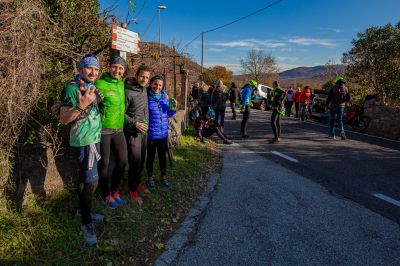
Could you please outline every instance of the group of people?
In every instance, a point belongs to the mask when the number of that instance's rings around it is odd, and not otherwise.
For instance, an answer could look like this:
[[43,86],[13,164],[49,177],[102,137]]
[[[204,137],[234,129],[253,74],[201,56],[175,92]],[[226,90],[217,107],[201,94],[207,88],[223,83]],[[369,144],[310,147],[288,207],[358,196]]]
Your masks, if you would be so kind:
[[224,144],[230,144],[232,143],[224,133],[224,125],[226,110],[226,104],[228,99],[229,99],[232,112],[232,119],[236,120],[237,115],[236,110],[236,105],[239,99],[241,101],[240,112],[243,113],[243,118],[240,129],[242,138],[248,138],[247,130],[247,126],[250,115],[250,110],[253,91],[258,85],[254,79],[248,82],[240,91],[236,86],[234,82],[232,82],[228,92],[224,87],[222,80],[217,80],[213,86],[208,86],[203,82],[199,82],[195,83],[191,90],[190,96],[195,103],[194,105],[194,109],[198,109],[198,115],[194,118],[195,122],[194,125],[198,133],[199,139],[204,140],[205,135],[210,136],[215,132],[224,142]]
[[[195,123],[199,138],[203,139],[202,131],[206,128],[209,135],[215,132],[227,144],[226,137],[223,133],[226,105],[227,100],[229,99],[232,112],[232,119],[236,121],[236,104],[240,99],[240,111],[243,115],[240,130],[241,138],[248,138],[247,129],[252,103],[253,96],[256,92],[258,85],[255,80],[251,80],[240,89],[239,89],[233,81],[227,93],[223,88],[223,84],[221,80],[217,80],[214,86],[200,85],[200,82],[195,83],[191,91],[191,96],[194,100],[199,102],[202,116],[198,117]],[[290,117],[292,113],[293,103],[295,107],[295,112],[294,117],[303,121],[307,119],[312,119],[312,114],[313,102],[315,97],[314,90],[308,85],[301,89],[299,86],[295,92],[292,87],[283,89],[277,81],[272,82],[271,101],[271,125],[274,136],[270,141],[271,144],[280,143],[281,133],[281,116]],[[346,102],[350,101],[350,95],[342,77],[337,77],[327,99],[326,106],[330,105],[330,128],[329,137],[335,140],[335,121],[338,121],[341,139],[346,139],[343,124],[344,107]]]
[[[130,199],[140,206],[143,202],[142,194],[149,194],[157,189],[157,185],[153,172],[153,166],[156,150],[158,154],[160,173],[160,185],[167,189],[171,188],[171,184],[166,175],[166,160],[168,129],[168,118],[175,114],[177,102],[169,98],[164,87],[164,80],[162,76],[158,75],[151,77],[151,68],[143,65],[138,68],[134,77],[125,77],[129,70],[127,62],[119,56],[114,57],[110,60],[109,71],[104,73],[97,81],[101,64],[95,54],[88,54],[81,59],[78,66],[79,74],[63,88],[59,105],[54,105],[52,110],[59,113],[59,121],[63,124],[70,124],[70,146],[76,151],[76,157],[79,167],[79,206],[78,213],[82,219],[81,228],[83,232],[85,242],[89,245],[97,245],[97,238],[91,222],[100,222],[104,221],[104,216],[92,212],[92,202],[95,191],[98,185],[101,194],[108,207],[114,209],[127,202],[121,197],[120,188],[122,177],[128,172],[128,186]],[[147,178],[146,187],[141,181],[141,174],[146,161]],[[110,171],[110,156],[112,152],[115,159],[115,167]]]

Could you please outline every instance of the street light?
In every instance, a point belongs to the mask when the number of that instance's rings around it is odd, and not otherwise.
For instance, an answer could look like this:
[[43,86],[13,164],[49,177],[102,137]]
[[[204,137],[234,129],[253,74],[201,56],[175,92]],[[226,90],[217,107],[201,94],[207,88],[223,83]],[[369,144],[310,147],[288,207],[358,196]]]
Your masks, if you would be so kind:
[[160,15],[160,11],[166,9],[167,7],[163,5],[159,5],[157,9],[158,11],[158,16],[159,32],[159,54],[161,57],[161,30]]

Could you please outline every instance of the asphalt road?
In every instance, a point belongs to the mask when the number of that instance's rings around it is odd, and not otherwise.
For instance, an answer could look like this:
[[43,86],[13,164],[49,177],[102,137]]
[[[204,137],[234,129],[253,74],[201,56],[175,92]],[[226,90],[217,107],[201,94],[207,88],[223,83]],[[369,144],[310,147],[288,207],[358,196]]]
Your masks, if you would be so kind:
[[[317,160],[334,170],[333,164],[340,163],[343,159],[336,159],[336,146],[349,145],[351,141],[347,143],[325,143],[321,133],[314,130],[306,131],[300,127],[294,127],[297,137],[287,138],[286,142],[297,142],[285,149],[275,146],[271,149],[266,143],[267,126],[260,124],[253,124],[249,132],[254,138],[231,145],[223,145],[223,165],[218,186],[199,224],[189,245],[180,250],[177,257],[170,265],[264,265],[386,265],[400,265],[400,228],[397,223],[378,214],[353,201],[331,193],[323,186],[297,173],[302,171],[306,174],[320,171],[318,167],[309,167],[305,160]],[[270,151],[281,151],[296,157],[300,162],[287,162]],[[315,173],[322,180],[332,178],[336,175],[326,176],[325,172]],[[398,152],[375,147],[379,154],[392,152],[398,156]],[[253,122],[262,123],[267,114],[260,114],[260,121],[256,122],[254,117]],[[357,145],[363,154],[366,144],[361,143]],[[307,140],[309,134],[320,140],[315,141]],[[234,121],[232,129],[239,124]],[[310,146],[303,149],[301,145]],[[340,170],[339,176],[345,171]]]
[[230,108],[227,108],[225,133],[242,146],[283,166],[325,187],[334,195],[352,200],[400,224],[400,142],[348,131],[346,132],[348,139],[344,141],[328,139],[328,126],[316,123],[303,122],[293,119],[282,119],[282,141],[278,144],[269,144],[268,142],[272,137],[272,132],[270,124],[270,113],[253,109],[248,128],[249,139],[242,140],[239,133],[241,114],[236,121],[230,120]]

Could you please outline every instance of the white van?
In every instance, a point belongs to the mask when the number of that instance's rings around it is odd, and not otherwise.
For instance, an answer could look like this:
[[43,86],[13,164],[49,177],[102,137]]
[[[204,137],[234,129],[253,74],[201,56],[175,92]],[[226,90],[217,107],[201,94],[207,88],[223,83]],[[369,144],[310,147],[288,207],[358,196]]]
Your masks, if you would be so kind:
[[254,108],[262,110],[266,110],[266,111],[271,109],[271,92],[273,89],[273,88],[263,84],[258,84],[258,86],[256,90],[255,91],[254,97],[252,101],[253,105],[253,109]]

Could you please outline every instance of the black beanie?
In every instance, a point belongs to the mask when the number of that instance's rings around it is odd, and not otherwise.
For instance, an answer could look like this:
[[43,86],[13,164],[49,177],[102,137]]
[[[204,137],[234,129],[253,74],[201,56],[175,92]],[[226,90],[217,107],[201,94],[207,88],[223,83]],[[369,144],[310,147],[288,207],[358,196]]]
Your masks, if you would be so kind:
[[113,57],[112,57],[110,61],[110,65],[117,64],[122,65],[125,69],[126,70],[128,69],[128,65],[126,61],[126,60],[119,56],[115,56]]

